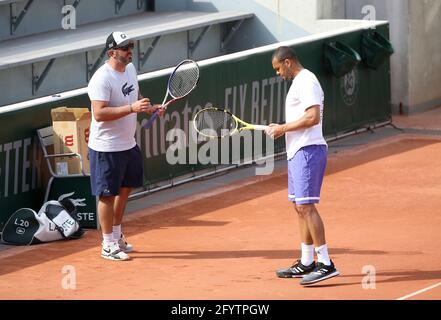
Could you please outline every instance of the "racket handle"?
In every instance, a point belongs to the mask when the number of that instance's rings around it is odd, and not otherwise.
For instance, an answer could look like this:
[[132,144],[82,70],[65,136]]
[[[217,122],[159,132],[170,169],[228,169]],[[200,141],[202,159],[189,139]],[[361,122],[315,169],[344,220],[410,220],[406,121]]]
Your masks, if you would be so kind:
[[157,117],[159,113],[159,109],[157,109],[152,115],[147,122],[143,125],[142,124],[142,128],[147,129],[149,129],[150,128]]
[[263,125],[254,125],[253,128],[255,130],[262,130],[262,131],[266,130],[269,126]]

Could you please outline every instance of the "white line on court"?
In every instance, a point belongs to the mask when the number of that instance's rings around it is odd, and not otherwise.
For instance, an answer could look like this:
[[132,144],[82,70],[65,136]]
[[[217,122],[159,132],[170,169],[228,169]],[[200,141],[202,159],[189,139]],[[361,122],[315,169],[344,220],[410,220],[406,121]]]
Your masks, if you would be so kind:
[[426,288],[420,290],[407,295],[396,299],[397,300],[405,300],[409,298],[417,295],[430,290],[441,285],[441,282],[440,282],[436,284]]

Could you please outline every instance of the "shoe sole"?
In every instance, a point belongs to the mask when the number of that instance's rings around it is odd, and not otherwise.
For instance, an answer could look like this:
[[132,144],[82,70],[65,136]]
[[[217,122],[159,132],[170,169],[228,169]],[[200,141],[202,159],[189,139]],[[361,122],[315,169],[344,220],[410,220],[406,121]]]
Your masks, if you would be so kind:
[[276,273],[277,277],[282,278],[303,278],[304,275],[280,275]]
[[101,256],[101,257],[108,260],[117,261],[126,261],[130,260],[130,257],[129,257],[126,259],[116,259],[110,256],[102,255]]
[[339,275],[341,274],[337,271],[334,271],[334,272],[322,278],[321,278],[307,282],[300,282],[301,285],[308,285],[317,283],[331,278]]

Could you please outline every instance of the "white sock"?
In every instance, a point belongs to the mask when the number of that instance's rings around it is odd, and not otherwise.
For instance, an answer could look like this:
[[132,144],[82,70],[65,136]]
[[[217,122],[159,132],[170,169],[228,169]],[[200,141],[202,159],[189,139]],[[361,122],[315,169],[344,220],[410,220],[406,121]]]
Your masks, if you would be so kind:
[[317,252],[318,262],[321,263],[322,263],[328,266],[331,265],[330,258],[329,259],[327,244],[322,245],[322,246],[315,248],[316,254]]
[[121,237],[121,224],[120,225],[114,226],[113,227],[113,236],[116,241],[118,241]]
[[110,243],[114,241],[113,233],[109,233],[111,234],[103,234],[103,241],[105,245],[109,245]]
[[314,260],[314,245],[306,245],[305,243],[301,243],[301,253],[302,251],[301,258],[301,263],[305,266],[309,266]]

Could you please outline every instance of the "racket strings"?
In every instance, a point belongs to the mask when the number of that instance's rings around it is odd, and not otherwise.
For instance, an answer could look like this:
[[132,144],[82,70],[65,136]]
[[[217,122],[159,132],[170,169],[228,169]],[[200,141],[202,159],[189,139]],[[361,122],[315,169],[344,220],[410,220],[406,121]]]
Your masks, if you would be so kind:
[[208,137],[219,138],[229,135],[237,128],[237,124],[233,117],[229,114],[220,110],[212,109],[207,109],[199,113],[195,120],[195,123],[197,131]]
[[196,85],[199,78],[199,69],[197,65],[193,62],[188,62],[190,63],[183,64],[177,69],[170,80],[169,85],[169,92],[174,98],[178,98],[186,96]]

